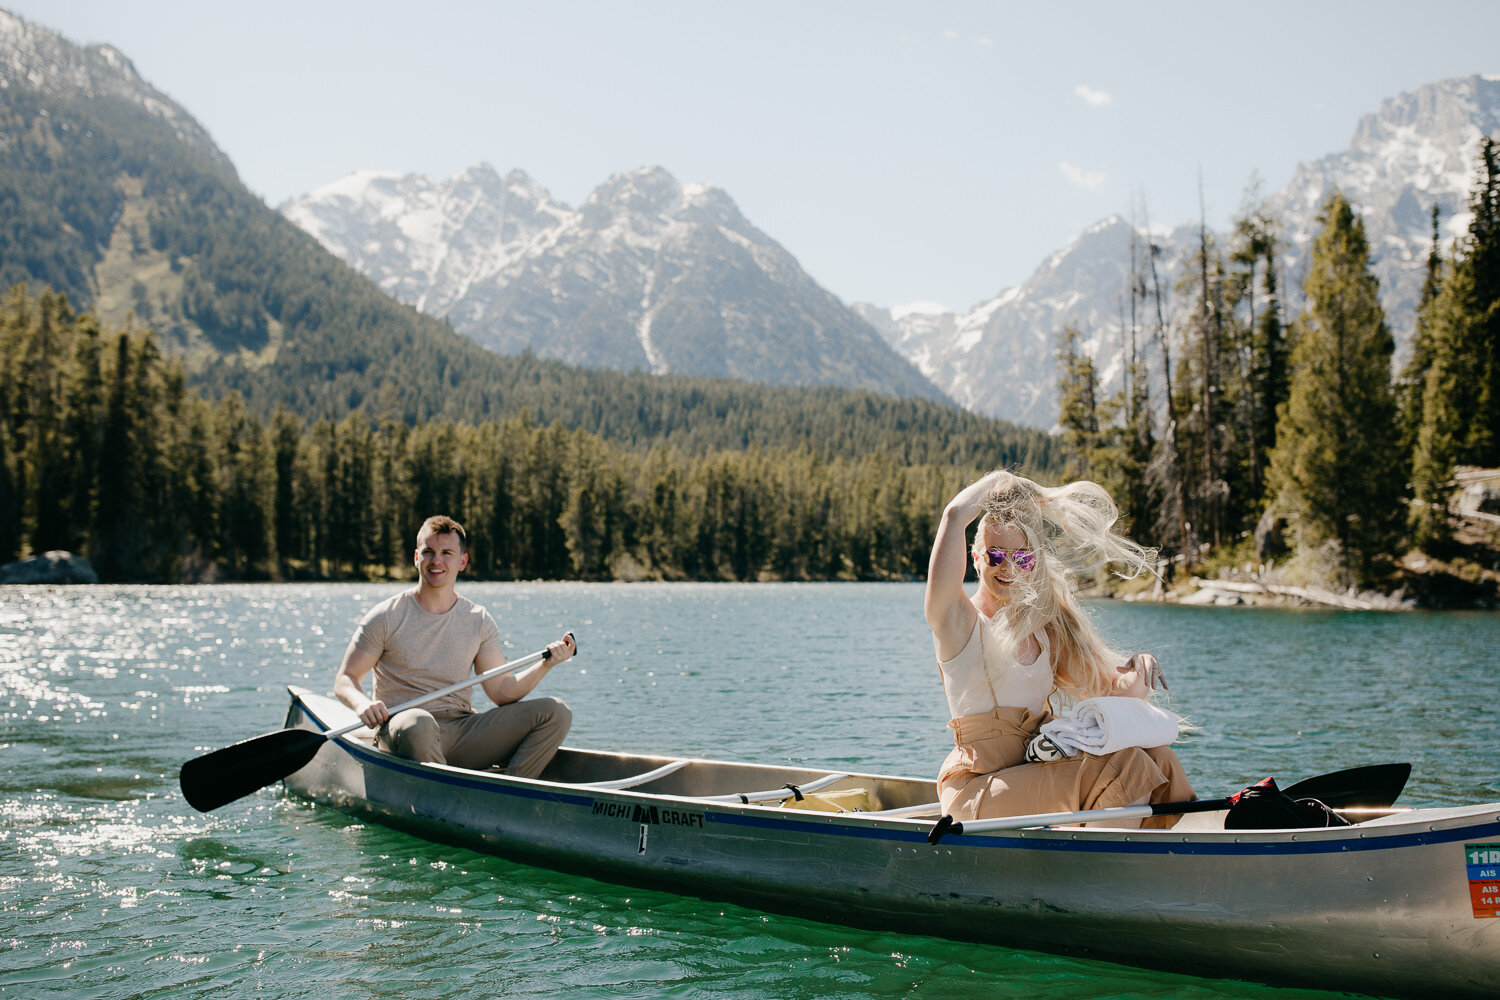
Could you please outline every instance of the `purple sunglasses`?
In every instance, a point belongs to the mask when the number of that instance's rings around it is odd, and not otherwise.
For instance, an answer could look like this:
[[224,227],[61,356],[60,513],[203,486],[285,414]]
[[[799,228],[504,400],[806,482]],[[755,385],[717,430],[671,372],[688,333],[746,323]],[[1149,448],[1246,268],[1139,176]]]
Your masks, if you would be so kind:
[[1003,566],[1008,557],[1018,571],[1029,571],[1035,566],[1036,558],[1034,551],[1023,549],[1016,549],[1009,552],[1005,549],[992,547],[985,550],[989,566],[994,567]]

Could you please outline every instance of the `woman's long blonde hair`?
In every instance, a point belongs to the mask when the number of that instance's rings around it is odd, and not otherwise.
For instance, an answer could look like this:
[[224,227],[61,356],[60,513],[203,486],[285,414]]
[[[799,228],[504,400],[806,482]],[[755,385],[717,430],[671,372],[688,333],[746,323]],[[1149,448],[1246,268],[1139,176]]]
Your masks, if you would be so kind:
[[1069,702],[1113,693],[1117,669],[1127,659],[1107,645],[1076,597],[1074,579],[1114,563],[1117,575],[1129,579],[1155,569],[1156,550],[1139,545],[1114,530],[1119,511],[1105,490],[1093,482],[1079,481],[1058,487],[1044,487],[1026,478],[1005,472],[1001,482],[986,496],[974,543],[974,553],[983,552],[985,526],[1014,527],[1023,533],[1037,560],[1032,570],[1018,575],[1010,590],[1011,602],[993,623],[1002,633],[999,637],[1009,648],[1045,629],[1055,645],[1053,661],[1056,666],[1056,701]]

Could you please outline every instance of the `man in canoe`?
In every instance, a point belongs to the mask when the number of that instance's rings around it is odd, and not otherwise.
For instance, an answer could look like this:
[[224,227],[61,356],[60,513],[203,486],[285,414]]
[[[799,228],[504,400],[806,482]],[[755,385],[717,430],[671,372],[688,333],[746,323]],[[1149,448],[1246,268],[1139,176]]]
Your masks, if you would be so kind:
[[[1070,581],[1071,574],[1118,562],[1129,577],[1148,569],[1155,554],[1114,531],[1118,510],[1103,488],[1086,481],[1052,489],[999,469],[961,491],[944,509],[931,555],[924,605],[951,714],[955,745],[941,769],[937,788],[944,811],[958,821],[1188,800],[1195,797],[1176,754],[1166,745],[1130,746],[1107,753],[1066,752],[1042,737],[1042,726],[1079,700],[1115,696],[1144,700],[1165,683],[1155,655],[1141,652],[1127,659],[1107,647],[1078,601]],[[968,563],[973,562],[979,584],[971,597],[963,588]],[[1112,701],[1112,707],[1163,713],[1138,701]],[[1146,826],[1171,826],[1175,815],[1146,820]],[[966,545],[966,531],[979,518],[972,549]]]
[[[393,716],[387,706],[411,700],[505,663],[499,629],[488,611],[456,593],[457,576],[468,566],[467,537],[462,525],[448,516],[435,516],[422,523],[413,560],[419,575],[417,586],[379,603],[362,618],[335,677],[334,694],[376,732],[380,748],[410,759],[481,769],[504,763],[506,773],[523,777],[539,776],[569,731],[572,711],[560,700],[552,697],[526,698],[553,666],[570,658],[575,649],[569,636],[546,646],[549,656],[533,666],[480,683],[495,707],[481,713],[473,711],[468,688]],[[375,700],[366,697],[362,682],[373,671]]]

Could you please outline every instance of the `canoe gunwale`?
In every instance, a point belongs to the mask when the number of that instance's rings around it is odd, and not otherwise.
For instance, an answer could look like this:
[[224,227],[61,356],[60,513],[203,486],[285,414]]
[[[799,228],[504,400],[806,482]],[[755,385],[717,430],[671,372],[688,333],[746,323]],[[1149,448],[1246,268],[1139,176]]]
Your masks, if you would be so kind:
[[[1056,825],[958,834],[945,837],[942,844],[999,846],[1016,841],[1040,850],[1063,842],[1071,849],[1153,853],[1310,854],[1389,849],[1487,837],[1500,838],[1500,802],[1470,806],[1419,808],[1370,819],[1346,827],[1259,830],[1169,829],[1136,829]],[[936,821],[888,814],[902,810],[817,812],[765,802],[742,802],[739,795],[691,796],[517,776],[404,759],[346,735],[334,741],[363,762],[463,787],[586,805],[602,799],[704,811],[710,821],[755,826],[799,826],[831,833],[867,830],[871,834],[887,833],[899,840],[925,839]],[[654,761],[658,767],[673,763],[736,767],[740,762],[564,747],[560,752],[605,759]],[[775,770],[828,777],[838,775],[841,781],[926,782],[909,777],[857,772],[839,772],[768,764]],[[294,703],[314,725],[326,732],[334,728],[305,702],[303,695],[318,696],[304,688],[288,687]]]

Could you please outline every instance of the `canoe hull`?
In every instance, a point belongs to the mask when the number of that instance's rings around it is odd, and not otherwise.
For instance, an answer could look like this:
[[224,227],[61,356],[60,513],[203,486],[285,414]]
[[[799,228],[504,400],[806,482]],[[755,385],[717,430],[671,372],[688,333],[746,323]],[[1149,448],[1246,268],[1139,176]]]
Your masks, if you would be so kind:
[[[552,868],[838,922],[1075,955],[1195,974],[1395,995],[1495,996],[1500,977],[1500,919],[1477,917],[1465,847],[1500,843],[1500,806],[1415,811],[1345,829],[1284,831],[1046,829],[947,837],[934,847],[925,838],[931,823],[696,800],[689,795],[580,787],[563,781],[522,779],[405,761],[348,738],[328,742],[310,764],[285,780],[291,792],[420,835]],[[298,690],[286,724],[326,732],[337,704]],[[642,772],[671,759],[563,751],[561,770],[587,768],[591,759]],[[724,763],[715,780],[732,773],[744,788],[766,787],[794,770]],[[887,800],[931,791],[930,782],[851,775],[881,789]]]

